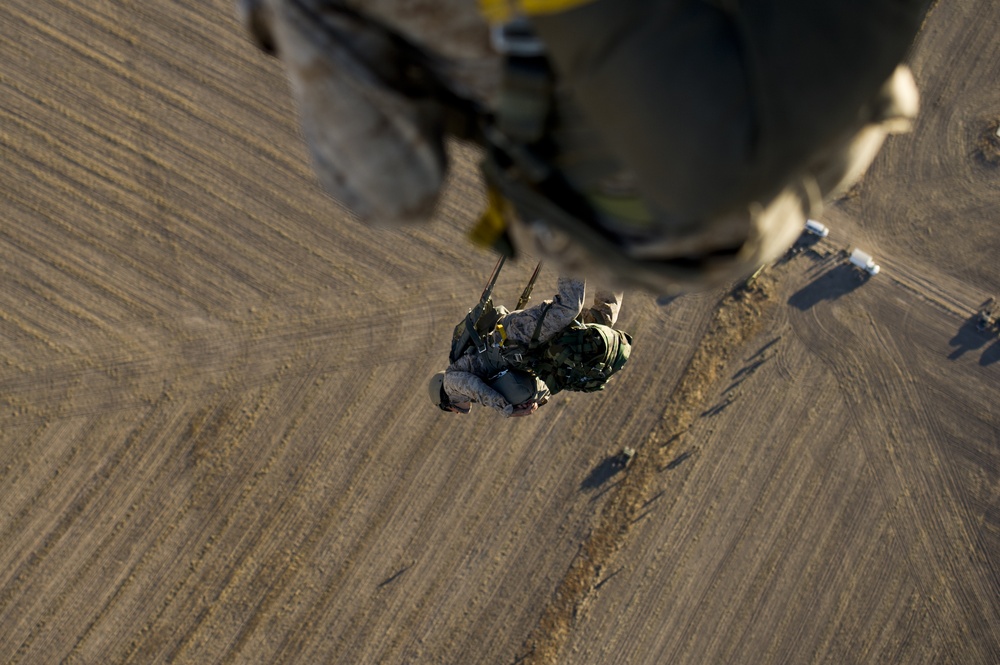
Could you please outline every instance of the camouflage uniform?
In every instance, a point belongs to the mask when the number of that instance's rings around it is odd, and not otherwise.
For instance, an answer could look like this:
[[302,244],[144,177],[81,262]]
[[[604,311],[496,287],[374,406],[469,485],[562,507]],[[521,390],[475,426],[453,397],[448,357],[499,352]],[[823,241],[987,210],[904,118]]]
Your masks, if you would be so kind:
[[[554,298],[525,309],[504,314],[498,322],[505,330],[508,342],[526,346],[530,343],[541,318],[537,343],[543,343],[551,339],[579,318],[583,323],[597,323],[613,326],[617,319],[623,294],[605,290],[597,290],[591,307],[584,310],[585,296],[585,281],[560,276],[558,283],[558,292]],[[509,404],[500,393],[492,389],[485,381],[506,367],[501,359],[489,353],[480,354],[473,347],[446,369],[443,388],[454,403],[469,401],[489,407],[509,417],[512,413],[514,405]]]
[[[500,58],[489,46],[489,28],[473,0],[354,0],[330,3],[320,0],[238,0],[238,11],[247,31],[261,49],[280,57],[290,82],[307,148],[323,189],[363,220],[384,225],[426,220],[432,214],[446,173],[445,130],[447,120],[434,100],[407,94],[408,63],[400,63],[392,37],[373,27],[373,22],[404,36],[420,52],[429,54],[426,63],[454,94],[486,106],[492,105],[499,85]],[[349,9],[347,14],[324,5],[340,5]],[[415,61],[420,53],[404,54]]]
[[[661,0],[479,1],[528,13],[556,75],[542,96],[554,100],[541,145],[548,146],[546,162],[565,184],[562,199],[514,173],[535,170],[496,162],[509,88],[504,56],[490,48],[490,27],[475,0],[239,0],[244,23],[259,45],[282,58],[295,97],[306,142],[323,188],[360,218],[378,225],[430,219],[447,173],[445,136],[472,139],[487,149],[482,169],[491,187],[509,203],[503,211],[514,247],[547,260],[562,273],[668,295],[730,283],[780,256],[801,232],[807,217],[819,218],[823,206],[860,178],[890,132],[905,131],[918,110],[917,90],[904,61],[930,0]],[[534,147],[527,139],[515,137],[506,158]],[[469,129],[479,121],[497,118],[496,132]]]

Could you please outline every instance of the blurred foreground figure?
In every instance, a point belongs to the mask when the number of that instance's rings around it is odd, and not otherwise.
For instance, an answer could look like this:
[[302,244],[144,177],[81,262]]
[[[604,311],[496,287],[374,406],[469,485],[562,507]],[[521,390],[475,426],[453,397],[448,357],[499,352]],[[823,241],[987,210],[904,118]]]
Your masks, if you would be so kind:
[[505,253],[518,249],[544,257],[563,272],[669,295],[735,281],[783,254],[822,205],[854,183],[870,164],[888,133],[907,130],[917,110],[917,92],[910,71],[900,64],[921,24],[927,0],[446,0],[241,0],[240,13],[255,43],[284,62],[299,111],[304,135],[323,187],[362,219],[376,223],[405,223],[430,217],[446,174],[445,139],[450,135],[482,145],[490,206],[472,237]]

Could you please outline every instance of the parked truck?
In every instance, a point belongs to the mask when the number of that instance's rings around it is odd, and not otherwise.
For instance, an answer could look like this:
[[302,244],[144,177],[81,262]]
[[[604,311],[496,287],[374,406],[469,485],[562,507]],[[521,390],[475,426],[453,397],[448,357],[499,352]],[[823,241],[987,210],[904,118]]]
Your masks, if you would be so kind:
[[829,235],[829,228],[818,221],[809,219],[806,222],[805,228],[806,232],[824,239]]
[[871,255],[855,247],[850,256],[850,263],[866,272],[870,275],[874,275],[878,274],[880,270],[880,266],[875,263]]

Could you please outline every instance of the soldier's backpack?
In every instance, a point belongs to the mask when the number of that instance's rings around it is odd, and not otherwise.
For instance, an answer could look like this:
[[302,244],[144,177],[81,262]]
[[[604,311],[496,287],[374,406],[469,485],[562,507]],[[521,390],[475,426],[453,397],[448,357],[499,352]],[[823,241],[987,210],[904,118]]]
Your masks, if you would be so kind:
[[544,344],[532,344],[516,363],[522,368],[532,372],[545,382],[552,394],[564,390],[582,392],[592,392],[603,390],[609,378],[623,367],[628,359],[631,347],[631,337],[626,333],[604,325],[575,323]]

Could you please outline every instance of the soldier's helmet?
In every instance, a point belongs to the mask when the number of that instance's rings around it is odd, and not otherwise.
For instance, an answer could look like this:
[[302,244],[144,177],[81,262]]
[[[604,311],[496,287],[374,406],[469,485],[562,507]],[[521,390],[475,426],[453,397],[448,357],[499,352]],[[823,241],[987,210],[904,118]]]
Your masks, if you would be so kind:
[[446,412],[450,406],[451,402],[443,386],[443,380],[445,375],[445,371],[439,371],[431,377],[428,385],[429,395],[433,404]]

